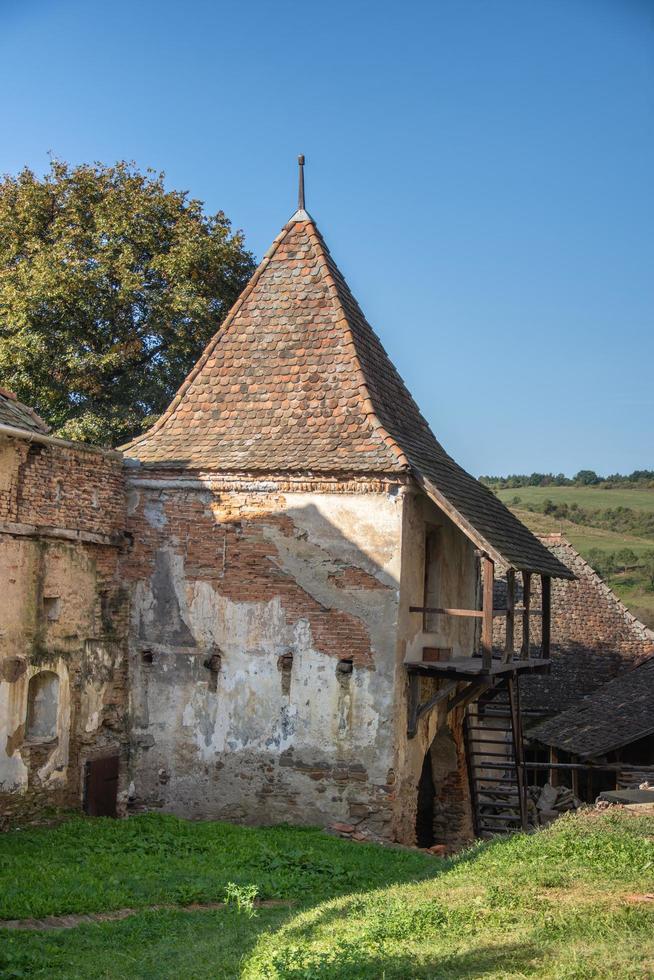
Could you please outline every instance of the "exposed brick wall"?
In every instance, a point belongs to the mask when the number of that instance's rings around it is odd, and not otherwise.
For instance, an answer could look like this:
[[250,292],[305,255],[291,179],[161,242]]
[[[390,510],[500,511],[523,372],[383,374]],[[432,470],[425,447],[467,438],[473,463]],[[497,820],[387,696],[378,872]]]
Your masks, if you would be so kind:
[[[6,729],[6,740],[0,740],[0,792],[20,789],[22,813],[31,798],[39,807],[44,801],[73,807],[81,805],[85,760],[108,753],[127,754],[127,648],[128,598],[120,568],[125,522],[125,486],[120,456],[77,448],[2,438],[0,442],[0,576],[4,584],[0,602],[0,704],[0,727]],[[37,743],[26,741],[27,699],[30,677],[42,669],[55,672],[59,679],[56,739]],[[0,798],[0,810],[16,808]],[[56,602],[56,616],[49,612],[48,603]]]
[[[125,577],[130,582],[149,580],[154,573],[156,557],[162,548],[172,547],[183,559],[186,582],[209,582],[224,597],[236,603],[280,601],[289,621],[308,619],[317,648],[336,658],[347,656],[358,666],[370,666],[372,662],[370,637],[364,625],[354,616],[336,608],[326,608],[279,565],[278,546],[270,539],[269,529],[277,528],[281,536],[292,538],[296,530],[290,517],[274,512],[280,498],[270,494],[234,493],[214,497],[195,492],[174,491],[163,495],[144,496],[139,507],[130,514],[129,530],[134,542],[124,562]],[[385,589],[384,584],[362,569],[345,569],[332,575],[332,580],[341,589],[343,576],[357,581],[361,589]],[[159,508],[157,519],[152,519],[152,507]]]
[[2,440],[7,463],[11,452],[13,474],[7,485],[0,487],[0,521],[71,529],[109,536],[122,533],[125,525],[125,496],[122,463],[119,454],[107,454],[53,444],[30,443],[22,440]]
[[[552,666],[550,674],[521,677],[520,686],[523,707],[550,715],[566,709],[624,670],[636,664],[654,652],[654,633],[637,620],[585,560],[559,535],[551,535],[542,539],[557,557],[575,573],[576,580],[552,580],[551,652]],[[532,655],[537,654],[541,640],[541,619],[535,614],[531,619],[530,640]],[[506,578],[499,574],[496,584],[495,605],[500,608],[506,606]],[[540,581],[539,576],[532,576],[532,608],[537,611],[541,608]],[[497,647],[502,647],[504,642],[504,620],[498,617],[494,624],[494,640]],[[516,651],[522,643],[521,617],[517,615],[515,637]],[[522,603],[521,576],[516,575],[516,601]]]

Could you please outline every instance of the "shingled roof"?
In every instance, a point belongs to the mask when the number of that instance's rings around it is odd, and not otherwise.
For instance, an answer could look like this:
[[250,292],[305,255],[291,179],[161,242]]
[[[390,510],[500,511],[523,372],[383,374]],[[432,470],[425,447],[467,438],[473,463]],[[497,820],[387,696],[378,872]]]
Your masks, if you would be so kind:
[[4,388],[0,388],[0,424],[43,434],[47,434],[50,430],[49,426],[30,408],[19,401],[14,393]]
[[459,466],[439,444],[345,282],[312,218],[303,208],[294,215],[275,240],[243,293],[166,411],[151,429],[122,448],[127,455],[156,466],[232,472],[411,474],[434,501],[495,561],[504,561],[512,567],[569,579],[573,575],[493,494]]
[[654,732],[654,656],[639,665],[600,687],[596,691],[574,706],[530,730],[529,737],[581,757],[591,757],[602,756],[618,748],[629,744]]

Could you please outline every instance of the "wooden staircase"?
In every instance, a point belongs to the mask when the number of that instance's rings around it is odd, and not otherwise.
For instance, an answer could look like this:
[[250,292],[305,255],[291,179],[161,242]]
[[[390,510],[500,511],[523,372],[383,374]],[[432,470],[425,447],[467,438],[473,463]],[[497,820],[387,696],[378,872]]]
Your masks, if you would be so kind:
[[476,833],[478,837],[486,838],[527,828],[527,807],[522,729],[517,685],[514,680],[509,679],[502,684],[502,696],[486,703],[481,721],[478,702],[470,706],[466,718],[465,731],[470,784]]

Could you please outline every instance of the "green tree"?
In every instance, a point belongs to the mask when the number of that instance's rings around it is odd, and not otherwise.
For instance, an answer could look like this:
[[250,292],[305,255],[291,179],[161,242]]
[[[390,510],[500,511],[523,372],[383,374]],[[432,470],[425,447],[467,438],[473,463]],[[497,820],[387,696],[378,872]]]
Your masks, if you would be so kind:
[[646,588],[650,591],[654,591],[654,551],[648,551],[642,555],[642,566],[646,583]]
[[0,384],[14,390],[20,399],[37,409],[61,437],[115,445],[142,431],[161,413],[252,274],[255,261],[222,212],[206,216],[200,202],[164,187],[164,175],[126,163],[71,166],[55,160],[42,180],[27,168],[17,176],[0,178]]
[[598,484],[602,479],[592,470],[580,470],[573,478],[574,483],[581,485],[589,486]]

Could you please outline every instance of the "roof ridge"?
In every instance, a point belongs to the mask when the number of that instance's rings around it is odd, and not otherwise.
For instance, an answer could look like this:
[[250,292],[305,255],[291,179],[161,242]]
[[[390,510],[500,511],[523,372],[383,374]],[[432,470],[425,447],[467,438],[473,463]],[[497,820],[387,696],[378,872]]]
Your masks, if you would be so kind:
[[269,264],[278,248],[297,220],[294,214],[286,223],[270,245],[249,281],[230,309],[225,319],[220,325],[199,358],[185,378],[165,412],[144,432],[117,448],[123,451],[140,444],[156,432],[169,420],[174,416],[186,393],[202,369],[238,313],[244,303],[252,292],[261,276]]
[[362,405],[362,409],[368,420],[373,420],[372,425],[373,430],[377,432],[388,447],[396,456],[401,466],[412,469],[409,459],[400,446],[383,425],[374,406],[366,377],[361,362],[357,348],[353,329],[342,301],[338,287],[330,268],[330,253],[314,220],[310,218],[307,223],[309,227],[309,237],[325,264],[325,279],[328,290],[332,295],[337,305],[350,336],[350,343],[356,374],[365,395]]

